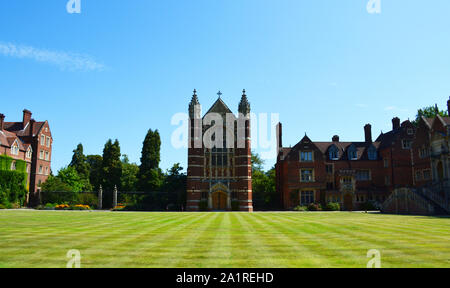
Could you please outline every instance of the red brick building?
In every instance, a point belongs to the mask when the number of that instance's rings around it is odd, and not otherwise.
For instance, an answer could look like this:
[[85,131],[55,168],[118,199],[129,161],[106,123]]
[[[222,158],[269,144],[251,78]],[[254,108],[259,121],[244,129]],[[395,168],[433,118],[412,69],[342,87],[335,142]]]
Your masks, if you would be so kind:
[[395,187],[412,187],[420,184],[425,180],[416,181],[415,174],[416,168],[422,171],[430,168],[430,161],[425,158],[419,158],[413,147],[413,142],[420,146],[427,145],[427,140],[421,136],[416,138],[417,128],[409,121],[401,122],[399,118],[393,118],[392,123],[392,130],[387,133],[383,133],[373,142],[372,137],[371,125],[367,124],[364,128],[364,141],[356,141],[344,142],[340,141],[339,136],[334,136],[330,142],[314,142],[306,136],[292,148],[282,147],[282,124],[278,124],[278,153],[276,167],[276,179],[277,191],[281,194],[282,204],[285,209],[291,209],[296,206],[317,203],[325,204],[329,202],[338,202],[346,210],[361,209],[366,202],[371,202],[376,205],[381,205]]
[[244,89],[239,106],[239,115],[237,119],[220,97],[222,93],[218,93],[219,97],[202,118],[201,106],[195,89],[189,107],[189,114],[190,118],[187,181],[187,211],[197,211],[201,209],[201,205],[205,205],[208,210],[228,210],[253,211],[252,194],[251,147],[250,128],[250,106]]
[[[48,121],[38,122],[31,118],[32,114],[29,110],[23,110],[23,120],[19,122],[5,122],[5,115],[0,114],[0,153],[12,157],[13,159],[24,160],[27,166],[28,180],[28,184],[30,195],[30,204],[34,205],[38,199],[38,193],[40,190],[40,185],[46,181],[51,172],[51,164],[52,144],[53,140]],[[13,160],[11,169],[15,169],[15,163]]]

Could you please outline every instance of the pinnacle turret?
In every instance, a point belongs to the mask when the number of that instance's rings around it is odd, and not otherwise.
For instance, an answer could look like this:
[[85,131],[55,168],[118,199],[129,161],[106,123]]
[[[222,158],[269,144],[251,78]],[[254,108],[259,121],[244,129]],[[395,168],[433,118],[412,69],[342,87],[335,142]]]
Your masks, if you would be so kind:
[[250,104],[247,98],[246,94],[246,90],[244,88],[243,93],[241,100],[239,104],[239,110],[238,108],[239,113],[246,115],[248,115],[249,114],[251,109],[250,108]]

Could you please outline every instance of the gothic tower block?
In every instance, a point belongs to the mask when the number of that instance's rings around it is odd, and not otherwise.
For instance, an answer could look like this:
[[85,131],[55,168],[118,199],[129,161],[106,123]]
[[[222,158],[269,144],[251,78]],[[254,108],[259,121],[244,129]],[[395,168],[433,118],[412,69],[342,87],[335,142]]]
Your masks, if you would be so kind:
[[218,93],[219,97],[202,118],[201,106],[195,90],[189,105],[189,137],[188,160],[187,201],[187,211],[194,211],[206,210],[211,211],[253,211],[252,192],[251,147],[250,118],[250,106],[244,89],[238,110],[238,115],[233,114],[221,98],[222,93]]

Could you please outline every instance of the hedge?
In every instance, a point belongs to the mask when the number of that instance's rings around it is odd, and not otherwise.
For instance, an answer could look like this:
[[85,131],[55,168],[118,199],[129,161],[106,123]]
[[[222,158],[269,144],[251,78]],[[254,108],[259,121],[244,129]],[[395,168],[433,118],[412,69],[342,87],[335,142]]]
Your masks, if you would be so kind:
[[[25,202],[27,193],[27,183],[26,162],[22,160],[16,160],[8,156],[4,155],[0,155],[0,204],[6,208],[10,208],[15,205],[23,206]],[[11,171],[11,165],[14,160],[15,162],[16,170]]]

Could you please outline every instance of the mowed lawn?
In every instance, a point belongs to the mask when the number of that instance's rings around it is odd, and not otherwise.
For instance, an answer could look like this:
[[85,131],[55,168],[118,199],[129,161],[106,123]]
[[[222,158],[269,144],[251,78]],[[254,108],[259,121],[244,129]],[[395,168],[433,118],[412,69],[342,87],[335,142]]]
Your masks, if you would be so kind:
[[69,249],[78,249],[81,253],[81,267],[269,267],[367,267],[367,250],[374,249],[380,250],[382,267],[450,267],[450,218],[423,217],[354,213],[152,213],[103,212],[12,211],[0,210],[0,267],[65,267],[67,262],[66,254]]

